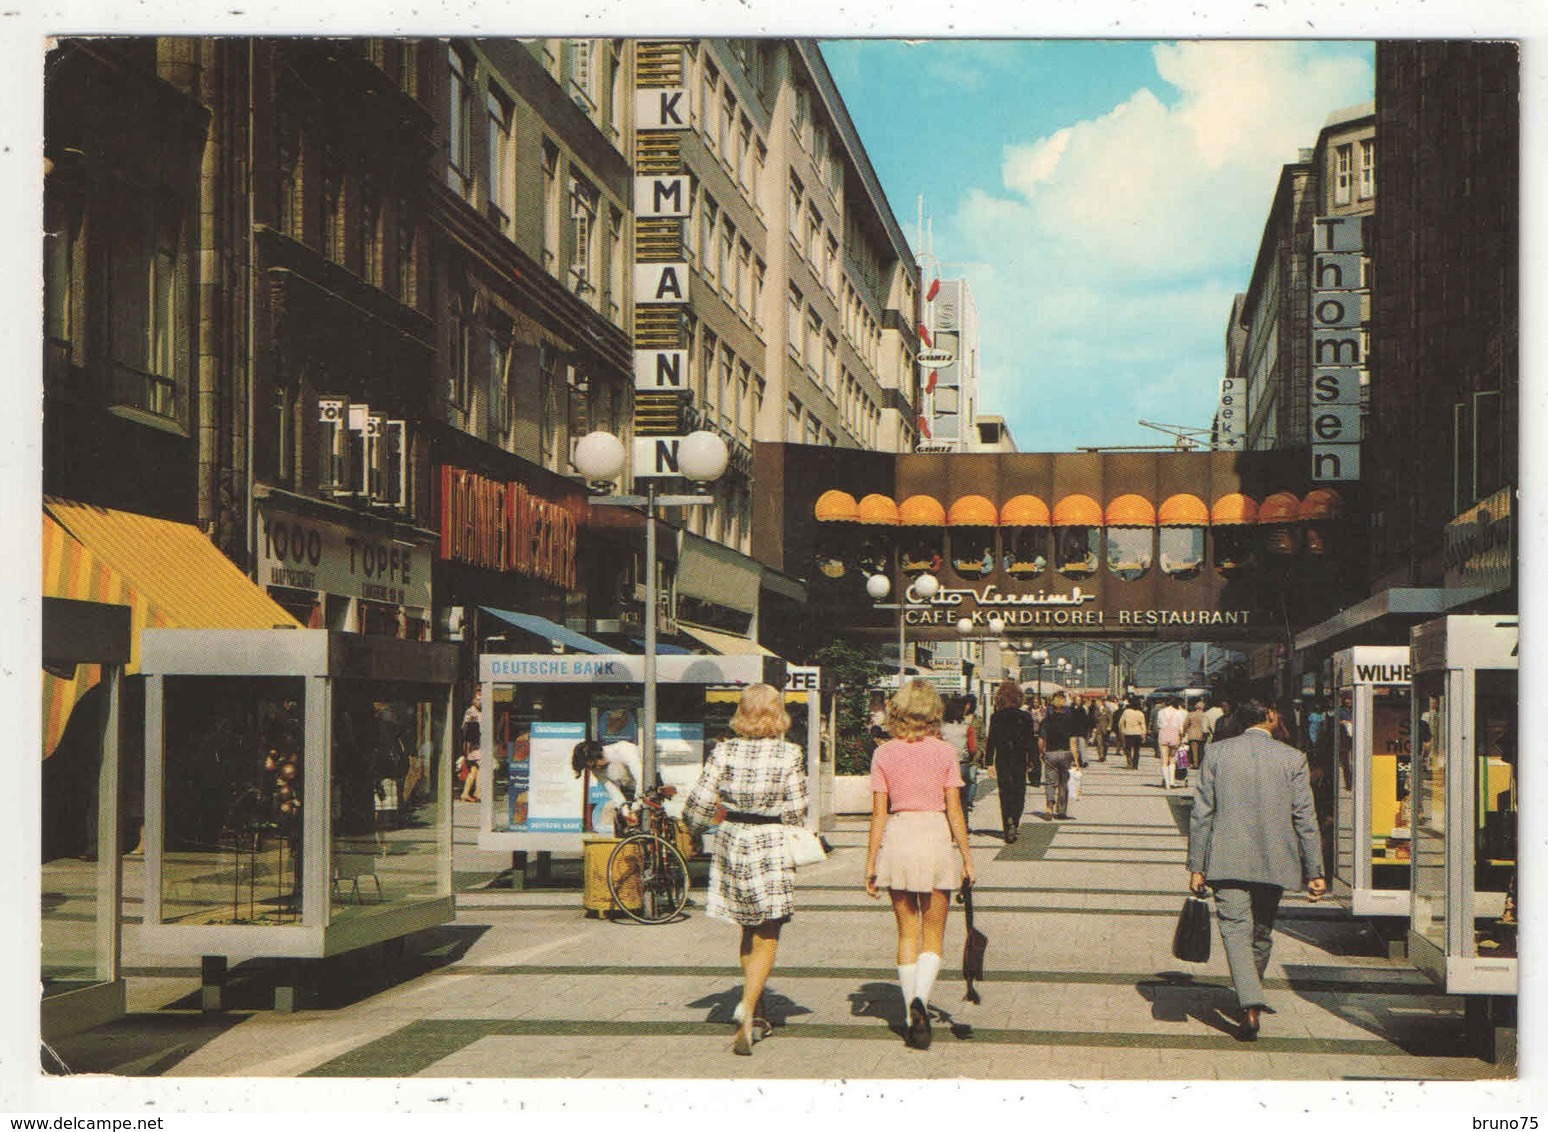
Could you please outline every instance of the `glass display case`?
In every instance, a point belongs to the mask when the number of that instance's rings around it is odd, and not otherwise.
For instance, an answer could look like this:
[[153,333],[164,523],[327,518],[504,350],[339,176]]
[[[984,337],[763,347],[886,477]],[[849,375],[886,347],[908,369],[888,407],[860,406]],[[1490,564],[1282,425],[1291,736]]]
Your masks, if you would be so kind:
[[452,739],[451,696],[456,674],[456,646],[324,630],[146,630],[141,637],[146,690],[146,885],[142,945],[153,952],[178,955],[319,958],[405,935],[452,919],[450,798]]
[[1444,616],[1412,630],[1413,696],[1411,726],[1415,741],[1410,805],[1413,833],[1411,889],[1410,959],[1452,994],[1515,995],[1517,987],[1517,661],[1518,625],[1515,615]]
[[1324,733],[1333,750],[1335,841],[1333,875],[1336,894],[1347,896],[1354,915],[1408,918],[1411,846],[1410,797],[1412,745],[1409,648],[1402,646],[1367,646],[1347,649],[1334,656],[1333,700],[1325,706]]
[[40,895],[41,1035],[47,1042],[111,1021],[125,1014],[125,985],[121,974],[120,917],[122,874],[118,802],[120,697],[122,670],[130,658],[131,609],[122,605],[44,597],[42,621],[44,713]]
[[[581,854],[586,834],[611,835],[620,792],[627,795],[640,785],[640,723],[643,701],[644,657],[621,654],[483,654],[479,662],[483,704],[480,763],[493,771],[480,796],[478,847],[498,851]],[[658,777],[665,784],[691,788],[708,749],[726,734],[730,714],[713,704],[710,689],[760,683],[783,686],[786,666],[780,658],[761,655],[720,656],[673,654],[657,656],[658,716],[656,739]],[[586,739],[601,741],[616,769],[608,777],[613,788],[573,769],[574,746]]]

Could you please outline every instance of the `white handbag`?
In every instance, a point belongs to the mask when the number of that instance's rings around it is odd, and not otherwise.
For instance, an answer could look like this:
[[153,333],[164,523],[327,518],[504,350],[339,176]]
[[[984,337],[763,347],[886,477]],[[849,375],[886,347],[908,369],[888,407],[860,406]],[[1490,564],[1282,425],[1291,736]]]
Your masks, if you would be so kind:
[[1079,767],[1070,769],[1068,784],[1068,798],[1073,801],[1080,798],[1083,774]]
[[806,827],[786,825],[784,829],[787,849],[793,868],[819,863],[826,860],[827,854],[821,840],[816,833]]

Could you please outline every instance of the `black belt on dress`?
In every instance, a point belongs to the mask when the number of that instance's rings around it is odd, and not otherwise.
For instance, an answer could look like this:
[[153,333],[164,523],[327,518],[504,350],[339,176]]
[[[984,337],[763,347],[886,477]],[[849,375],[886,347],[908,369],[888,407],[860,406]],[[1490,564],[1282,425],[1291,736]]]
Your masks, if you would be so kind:
[[728,810],[724,820],[743,824],[758,825],[781,824],[783,819],[778,815],[762,814]]

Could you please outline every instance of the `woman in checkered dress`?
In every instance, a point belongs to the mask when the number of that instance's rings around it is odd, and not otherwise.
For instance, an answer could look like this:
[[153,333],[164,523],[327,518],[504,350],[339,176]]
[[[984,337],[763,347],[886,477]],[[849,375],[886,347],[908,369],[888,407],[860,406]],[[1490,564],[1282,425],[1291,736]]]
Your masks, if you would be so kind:
[[780,691],[764,683],[746,687],[730,724],[737,737],[717,744],[685,804],[685,817],[692,826],[705,827],[723,814],[715,837],[706,913],[742,926],[739,959],[745,978],[742,1000],[735,1013],[738,1029],[733,1050],[750,1055],[763,989],[773,968],[781,926],[794,912],[794,876],[782,825],[801,825],[806,819],[807,797],[803,750],[782,738],[791,725]]

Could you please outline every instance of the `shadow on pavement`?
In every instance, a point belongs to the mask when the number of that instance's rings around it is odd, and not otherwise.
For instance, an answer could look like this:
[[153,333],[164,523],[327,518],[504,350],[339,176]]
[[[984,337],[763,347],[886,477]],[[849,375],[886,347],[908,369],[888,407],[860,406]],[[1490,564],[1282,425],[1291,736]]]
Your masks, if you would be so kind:
[[1422,1057],[1459,1057],[1476,1056],[1470,1041],[1463,1008],[1458,998],[1437,993],[1415,995],[1374,992],[1363,989],[1360,983],[1350,983],[1347,990],[1328,990],[1325,969],[1313,965],[1285,965],[1285,973],[1292,990],[1305,1001],[1400,1048],[1406,1054]]
[[1135,990],[1151,1005],[1152,1017],[1156,1021],[1181,1023],[1191,1019],[1219,1032],[1232,1036],[1237,1033],[1236,1002],[1235,994],[1228,988],[1195,982],[1192,975],[1184,972],[1158,971],[1156,978],[1141,980],[1135,984]]
[[52,1043],[58,1061],[44,1053],[42,1071],[50,1075],[93,1073],[151,1077],[160,1076],[249,1017],[246,1012],[203,1015],[171,1014],[135,1014]]
[[[302,1010],[339,1010],[460,960],[489,928],[484,925],[445,924],[393,940],[322,959],[295,961]],[[286,966],[274,959],[253,959],[229,969],[223,996],[224,1012],[255,1012],[273,1009],[275,988],[281,985]],[[162,1007],[166,1010],[200,1010],[202,994],[197,990]]]
[[[724,991],[702,997],[686,1004],[692,1008],[708,1008],[710,1012],[706,1023],[723,1023],[728,1026],[734,1024],[733,1014],[742,994],[741,985],[736,985]],[[785,1025],[789,1018],[812,1013],[809,1009],[766,985],[764,994],[762,1015],[775,1028]]]

